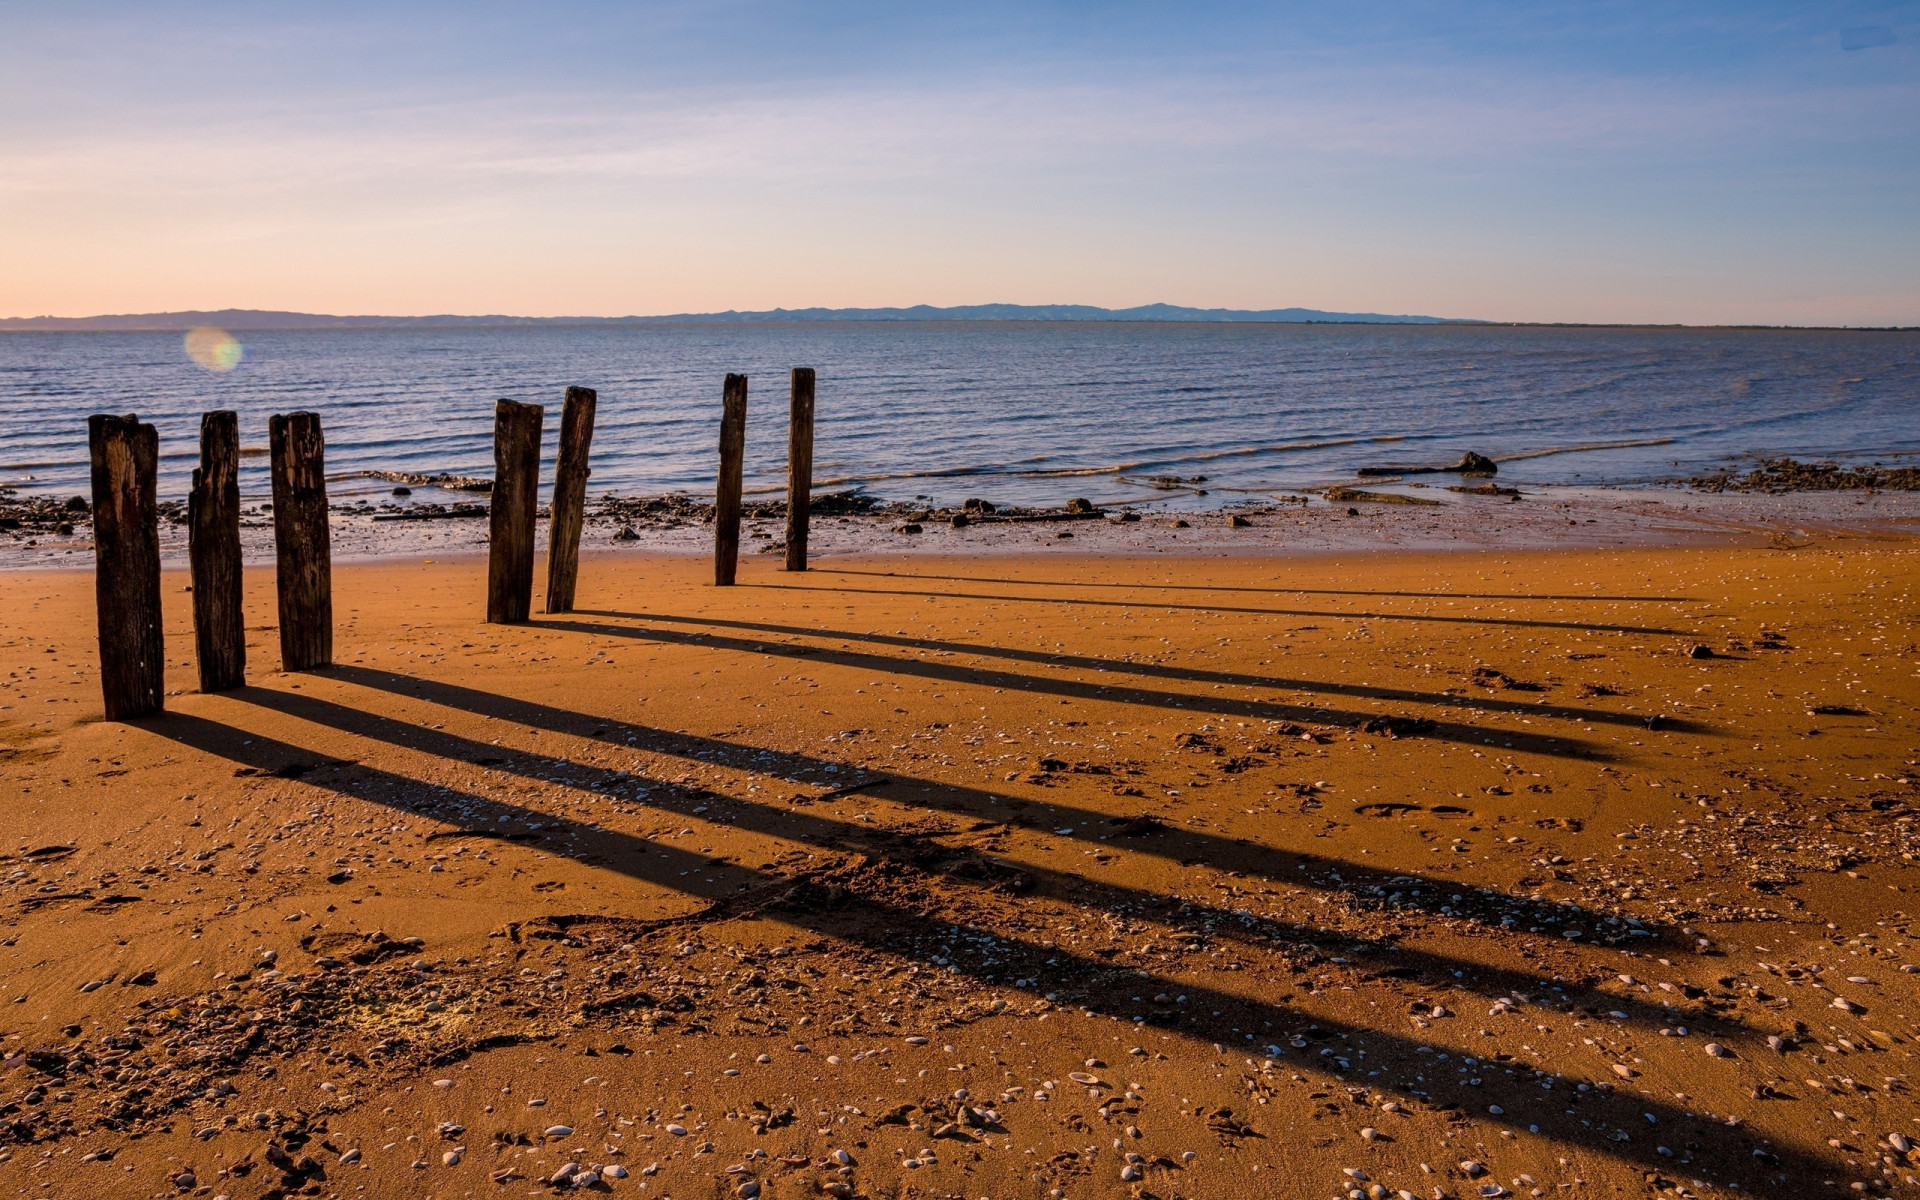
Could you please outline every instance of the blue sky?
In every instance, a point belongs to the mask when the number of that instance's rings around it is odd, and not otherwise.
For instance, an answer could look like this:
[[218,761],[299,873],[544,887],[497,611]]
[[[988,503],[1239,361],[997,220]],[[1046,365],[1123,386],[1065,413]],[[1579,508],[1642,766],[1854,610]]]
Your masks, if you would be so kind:
[[1742,4],[566,4],[24,4],[0,3],[0,316],[241,306],[340,312],[638,313],[791,306],[989,302],[1289,306],[1542,320],[1920,324],[1920,3]]

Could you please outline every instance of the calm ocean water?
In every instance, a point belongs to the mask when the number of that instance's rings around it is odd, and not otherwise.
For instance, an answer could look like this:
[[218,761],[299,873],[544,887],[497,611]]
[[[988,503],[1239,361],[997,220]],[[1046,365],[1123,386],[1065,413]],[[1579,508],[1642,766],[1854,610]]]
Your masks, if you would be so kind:
[[[778,489],[783,477],[788,366],[819,370],[816,477],[890,498],[1060,504],[1072,496],[1206,506],[1348,479],[1361,465],[1450,461],[1470,449],[1502,459],[1502,480],[1638,486],[1701,471],[1753,453],[1850,460],[1920,453],[1920,333],[1646,330],[1401,326],[953,322],[250,332],[237,367],[221,373],[194,364],[179,334],[0,333],[0,482],[63,494],[87,492],[86,415],[137,412],[160,429],[163,497],[183,497],[197,453],[198,413],[220,407],[240,412],[244,447],[265,448],[269,414],[307,408],[321,413],[335,498],[382,496],[392,484],[352,476],[372,469],[491,476],[492,400],[501,397],[547,404],[548,479],[564,386],[583,383],[600,391],[592,492],[711,491],[722,374],[750,375],[748,488]],[[261,452],[245,458],[241,488],[250,499],[268,496],[267,461]],[[1203,476],[1206,497],[1154,489],[1151,476]]]

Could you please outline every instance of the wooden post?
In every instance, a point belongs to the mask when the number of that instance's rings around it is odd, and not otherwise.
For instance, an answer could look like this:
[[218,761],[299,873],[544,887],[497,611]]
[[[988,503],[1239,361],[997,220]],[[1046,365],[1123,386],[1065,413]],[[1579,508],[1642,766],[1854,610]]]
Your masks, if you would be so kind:
[[589,454],[598,395],[593,389],[574,386],[566,390],[551,510],[546,613],[573,612],[578,574],[579,549],[583,526],[586,489],[589,474]]
[[487,617],[489,623],[516,623],[528,620],[531,604],[540,453],[544,408],[503,399],[496,403],[495,476],[490,505],[490,546]]
[[813,453],[815,374],[813,368],[794,368],[791,372],[788,505],[785,540],[785,569],[789,571],[806,571],[808,564],[808,541]]
[[219,692],[244,684],[245,658],[238,481],[239,439],[237,413],[223,409],[202,415],[199,467],[193,472],[188,504],[189,550],[199,682],[202,692]]
[[329,525],[324,469],[324,445],[319,414],[297,412],[270,417],[270,442],[280,643],[283,671],[302,671],[331,665],[333,644]]
[[719,470],[716,489],[715,522],[715,586],[730,586],[735,584],[739,549],[748,380],[746,376],[727,374],[723,388],[723,413],[719,442]]
[[164,700],[164,650],[161,621],[160,570],[156,499],[157,431],[131,414],[124,417],[95,415],[88,418],[96,569],[96,599],[102,688],[106,719],[121,720],[162,711]]

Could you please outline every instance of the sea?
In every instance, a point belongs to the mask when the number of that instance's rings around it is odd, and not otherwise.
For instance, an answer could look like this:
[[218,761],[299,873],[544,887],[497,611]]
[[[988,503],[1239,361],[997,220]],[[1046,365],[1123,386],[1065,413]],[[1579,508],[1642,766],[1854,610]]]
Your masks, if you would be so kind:
[[670,324],[251,331],[230,336],[109,332],[0,332],[0,484],[25,493],[88,493],[87,415],[136,413],[159,428],[161,499],[183,499],[196,461],[200,413],[231,408],[241,416],[244,499],[268,499],[268,417],[301,409],[320,413],[332,499],[386,501],[395,483],[382,472],[491,477],[495,399],[546,405],[545,480],[550,482],[564,388],[580,384],[598,390],[591,494],[712,493],[724,375],[749,376],[748,493],[773,496],[783,490],[790,367],[817,370],[816,491],[856,490],[886,500],[1057,505],[1073,499],[1182,508],[1218,507],[1352,481],[1359,468],[1449,463],[1468,450],[1497,459],[1502,482],[1648,488],[1774,456],[1890,465],[1920,454],[1920,331],[1891,331],[1128,322],[953,321]]

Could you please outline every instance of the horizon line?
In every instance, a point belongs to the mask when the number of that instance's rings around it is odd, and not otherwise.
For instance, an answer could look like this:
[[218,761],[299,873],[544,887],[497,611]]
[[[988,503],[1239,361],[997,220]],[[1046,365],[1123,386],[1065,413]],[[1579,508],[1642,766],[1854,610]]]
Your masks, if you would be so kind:
[[1199,308],[1158,302],[1118,309],[1078,304],[1031,305],[1000,303],[946,306],[819,307],[657,314],[524,316],[500,313],[399,315],[310,313],[293,310],[230,308],[69,316],[43,315],[0,318],[0,332],[179,332],[208,325],[255,331],[297,331],[333,328],[507,327],[541,325],[627,325],[681,323],[900,323],[976,322],[1043,323],[1445,325],[1520,328],[1674,329],[1884,332],[1920,332],[1920,325],[1812,325],[1747,322],[1723,324],[1614,321],[1533,321],[1321,310],[1302,307],[1265,309]]

